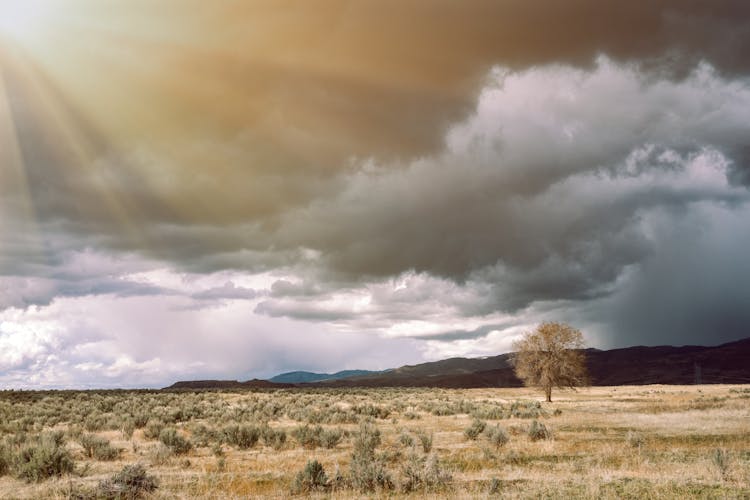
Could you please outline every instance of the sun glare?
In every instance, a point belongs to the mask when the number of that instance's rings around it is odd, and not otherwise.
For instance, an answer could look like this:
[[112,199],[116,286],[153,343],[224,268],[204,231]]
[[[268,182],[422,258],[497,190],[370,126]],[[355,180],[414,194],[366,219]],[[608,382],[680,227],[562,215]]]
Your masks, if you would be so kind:
[[50,2],[43,0],[0,0],[0,37],[9,37],[15,40],[24,40],[38,33],[39,28],[50,8]]

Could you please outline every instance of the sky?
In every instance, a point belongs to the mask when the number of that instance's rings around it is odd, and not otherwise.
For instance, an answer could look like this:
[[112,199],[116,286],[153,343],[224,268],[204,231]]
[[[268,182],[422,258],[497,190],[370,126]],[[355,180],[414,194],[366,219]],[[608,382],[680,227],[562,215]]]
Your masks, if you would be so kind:
[[0,0],[0,388],[160,387],[181,379],[251,379],[293,370],[383,369],[456,356],[488,356],[510,351],[514,341],[543,321],[564,321],[581,330],[589,346],[603,349],[636,345],[715,345],[750,336],[750,4],[745,0],[653,0],[646,2],[587,0],[396,0],[225,0]]

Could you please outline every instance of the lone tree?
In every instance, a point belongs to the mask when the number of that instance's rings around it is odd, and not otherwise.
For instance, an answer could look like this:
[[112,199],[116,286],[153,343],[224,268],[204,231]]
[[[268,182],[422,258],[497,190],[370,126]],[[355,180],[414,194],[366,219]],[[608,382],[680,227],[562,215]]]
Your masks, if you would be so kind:
[[578,330],[564,323],[552,322],[544,322],[533,331],[526,333],[522,339],[514,344],[516,352],[514,359],[515,373],[523,381],[526,386],[537,387],[543,390],[546,396],[546,401],[551,402],[552,387],[571,388],[588,385],[588,377],[583,350],[585,346],[582,333]]

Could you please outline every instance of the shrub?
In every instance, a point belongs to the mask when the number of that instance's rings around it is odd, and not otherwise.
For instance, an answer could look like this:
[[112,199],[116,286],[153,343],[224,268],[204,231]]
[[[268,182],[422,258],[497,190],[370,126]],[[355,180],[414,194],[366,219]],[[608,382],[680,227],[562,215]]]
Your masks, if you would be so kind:
[[79,442],[84,449],[84,453],[87,457],[102,461],[106,461],[115,460],[120,455],[121,449],[113,447],[107,439],[91,434],[85,434],[80,437]]
[[133,415],[133,422],[135,427],[139,429],[145,427],[147,424],[149,420],[148,415],[145,413],[139,413]]
[[286,432],[283,430],[276,430],[265,424],[260,430],[261,436],[265,445],[271,447],[276,450],[278,450],[282,448],[286,442],[287,436]]
[[625,437],[628,444],[632,447],[640,449],[643,444],[644,444],[645,440],[641,434],[637,432],[632,431],[628,431]]
[[494,426],[486,429],[485,433],[488,439],[494,446],[498,448],[505,445],[509,440],[508,434],[506,433],[504,429],[499,426]]
[[721,476],[722,480],[728,480],[729,474],[731,459],[729,452],[725,449],[718,448],[713,451],[712,457],[712,461],[717,469]]
[[506,413],[501,405],[493,404],[484,404],[477,407],[471,412],[471,416],[478,419],[482,419],[499,420],[505,418]]
[[356,406],[352,408],[355,414],[373,417],[379,419],[383,419],[387,418],[390,414],[390,410],[386,408],[375,406],[371,404],[362,405]]
[[486,423],[478,419],[474,419],[472,423],[469,427],[464,430],[464,434],[466,438],[472,440],[476,440],[479,435],[484,431],[486,427]]
[[386,469],[383,461],[375,457],[368,458],[354,455],[352,460],[351,467],[351,486],[362,492],[372,492],[378,490],[390,490],[394,488],[394,484],[389,473]]
[[308,493],[316,491],[324,491],[328,489],[330,485],[323,466],[316,460],[312,460],[307,462],[303,470],[298,473],[295,478],[292,485],[292,493],[297,494],[304,493]]
[[383,460],[376,456],[375,449],[381,442],[380,431],[371,424],[364,422],[360,424],[359,432],[355,435],[354,450],[350,467],[350,480],[352,486],[362,492],[371,492],[377,490],[393,490],[394,484],[384,465]]
[[30,482],[38,482],[53,476],[60,476],[73,472],[75,467],[73,459],[70,453],[59,438],[61,434],[43,435],[39,442],[24,447],[15,457],[14,466],[18,477]]
[[432,450],[433,442],[433,434],[431,433],[428,434],[425,430],[420,429],[415,432],[425,454],[430,452]]
[[212,428],[210,428],[202,424],[190,425],[191,439],[196,446],[204,447],[209,446],[212,442],[221,443],[222,439],[222,433]]
[[341,440],[344,432],[340,429],[325,429],[320,425],[313,427],[306,425],[296,428],[293,432],[295,439],[304,447],[308,449],[314,449],[317,447],[334,448]]
[[515,401],[511,404],[510,411],[510,415],[516,418],[537,418],[541,416],[545,416],[546,414],[539,401],[528,401],[524,402],[520,401]]
[[105,427],[106,423],[106,419],[103,414],[98,413],[94,413],[86,418],[84,422],[84,427],[87,431],[91,432],[95,432],[101,430]]
[[260,438],[260,431],[256,426],[242,425],[231,425],[222,429],[223,441],[240,449],[248,449],[254,447]]
[[155,419],[150,419],[146,425],[143,434],[145,439],[155,440],[159,439],[162,430],[164,429],[165,425],[163,421]]
[[140,464],[136,464],[126,466],[120,471],[108,479],[101,481],[96,490],[94,497],[98,499],[136,499],[154,491],[158,488],[158,484],[157,480],[154,476],[148,475],[144,466]]
[[173,428],[164,428],[159,435],[159,441],[171,449],[177,455],[188,453],[192,448],[192,443],[177,432],[177,430]]
[[124,439],[128,440],[132,439],[136,426],[133,419],[127,419],[122,422],[120,430]]
[[493,477],[489,483],[488,492],[489,495],[495,495],[501,492],[502,488],[502,482],[497,477]]
[[155,446],[150,449],[148,454],[151,464],[157,466],[169,464],[174,454],[173,449],[166,445],[160,442]]
[[324,447],[328,449],[335,448],[337,444],[341,441],[343,435],[343,431],[338,428],[334,429],[328,429],[323,431],[320,435],[320,444]]
[[375,448],[381,443],[381,435],[379,430],[375,426],[365,422],[360,424],[359,432],[355,435],[354,446],[354,454],[357,455],[367,456],[374,455]]
[[412,454],[402,468],[402,476],[400,485],[402,492],[407,493],[422,489],[432,491],[443,490],[452,482],[452,476],[440,466],[437,457],[433,455],[427,458]]
[[319,443],[318,435],[322,430],[322,426],[312,427],[307,425],[295,428],[292,432],[292,434],[299,444],[303,447],[309,449],[313,449],[317,447]]
[[4,446],[0,445],[0,477],[1,477],[9,472],[11,463],[12,461],[9,449]]
[[529,438],[533,441],[548,439],[552,438],[551,432],[544,424],[537,421],[538,420],[533,420],[529,429],[528,434]]
[[414,440],[412,436],[405,431],[402,431],[399,437],[399,442],[405,447],[410,447],[414,445]]

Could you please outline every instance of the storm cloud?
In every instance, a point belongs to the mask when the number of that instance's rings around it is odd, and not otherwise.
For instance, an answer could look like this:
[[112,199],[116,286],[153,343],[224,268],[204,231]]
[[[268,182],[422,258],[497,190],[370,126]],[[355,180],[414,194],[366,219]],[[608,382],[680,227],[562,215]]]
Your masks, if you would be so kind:
[[[114,2],[105,9],[90,0],[74,0],[68,12],[32,41],[0,44],[0,344],[8,347],[0,361],[0,383],[12,384],[35,372],[39,385],[93,383],[100,374],[131,385],[189,374],[236,378],[292,369],[380,368],[448,355],[485,355],[505,351],[524,329],[544,319],[561,319],[582,328],[590,344],[603,347],[648,343],[717,343],[747,336],[750,269],[746,262],[750,192],[750,6],[744,1],[663,0],[629,3],[587,0],[530,2],[366,1],[280,2]],[[80,312],[87,307],[105,307],[113,319],[129,312],[136,329],[100,314],[87,323]],[[303,354],[312,344],[346,346],[308,362]],[[161,338],[165,347],[146,353],[148,338]],[[184,328],[184,346],[165,332]],[[101,357],[82,345],[108,345]],[[207,349],[217,334],[225,348]],[[380,357],[368,364],[370,350]]]

